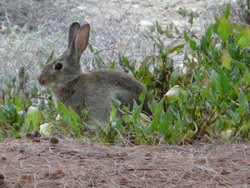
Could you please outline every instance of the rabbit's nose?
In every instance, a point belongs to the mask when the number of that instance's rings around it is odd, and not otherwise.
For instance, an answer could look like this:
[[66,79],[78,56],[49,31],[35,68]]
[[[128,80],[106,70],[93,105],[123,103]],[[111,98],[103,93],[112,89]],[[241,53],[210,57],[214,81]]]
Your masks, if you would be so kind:
[[46,83],[46,79],[45,78],[40,76],[39,78],[38,76],[38,80],[41,85],[45,85]]

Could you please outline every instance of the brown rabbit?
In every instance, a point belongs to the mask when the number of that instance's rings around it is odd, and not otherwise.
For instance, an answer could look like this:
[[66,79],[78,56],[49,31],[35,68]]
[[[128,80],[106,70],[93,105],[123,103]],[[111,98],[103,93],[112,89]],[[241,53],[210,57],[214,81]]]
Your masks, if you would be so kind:
[[[51,63],[46,65],[42,71],[38,79],[40,84],[51,88],[55,98],[63,103],[68,107],[70,106],[73,109],[80,115],[82,111],[85,107],[89,107],[90,109],[88,116],[89,120],[93,118],[101,123],[107,123],[110,115],[110,103],[114,96],[121,102],[121,105],[132,106],[134,99],[138,104],[139,102],[138,96],[144,91],[144,86],[127,74],[112,70],[99,70],[88,73],[82,73],[80,65],[80,57],[88,45],[90,25],[86,24],[82,26],[76,22],[70,25],[68,40],[68,50],[65,52]],[[143,112],[151,115],[151,112],[147,105],[151,98],[147,94],[143,108]]]

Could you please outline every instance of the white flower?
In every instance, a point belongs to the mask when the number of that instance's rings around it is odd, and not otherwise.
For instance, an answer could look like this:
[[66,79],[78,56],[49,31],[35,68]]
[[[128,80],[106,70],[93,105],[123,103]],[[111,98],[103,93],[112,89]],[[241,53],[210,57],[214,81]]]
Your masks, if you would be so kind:
[[51,123],[45,123],[41,125],[40,128],[40,134],[44,136],[50,136],[51,134],[51,127],[54,125]]
[[180,92],[186,99],[188,97],[188,93],[178,85],[176,85],[172,87],[164,96],[168,98],[169,101],[172,101],[181,100],[180,96]]

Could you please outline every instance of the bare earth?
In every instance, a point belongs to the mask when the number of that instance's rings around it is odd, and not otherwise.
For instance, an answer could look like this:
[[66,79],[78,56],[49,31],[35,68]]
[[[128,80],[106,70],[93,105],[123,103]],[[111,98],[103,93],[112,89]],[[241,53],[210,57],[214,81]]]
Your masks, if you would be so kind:
[[8,139],[0,143],[0,187],[86,187],[238,187],[245,187],[246,188],[250,186],[250,143],[243,143],[226,145],[208,144],[193,145],[180,147],[176,146],[135,146],[131,147],[121,146],[106,146],[96,143],[90,143],[86,140],[66,139],[68,138],[61,139],[56,143],[47,139],[39,138],[27,139],[13,140]]

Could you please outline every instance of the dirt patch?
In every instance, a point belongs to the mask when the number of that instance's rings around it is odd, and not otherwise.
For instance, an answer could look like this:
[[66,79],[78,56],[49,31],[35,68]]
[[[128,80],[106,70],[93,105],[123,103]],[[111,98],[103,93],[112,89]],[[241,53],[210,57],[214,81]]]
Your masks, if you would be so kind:
[[228,145],[213,145],[213,144],[186,146],[181,147],[175,146],[135,146],[131,147],[117,146],[107,146],[96,143],[90,143],[85,140],[79,140],[64,138],[57,143],[57,139],[48,140],[41,138],[33,138],[35,139],[6,140],[0,143],[0,187],[69,187],[246,187],[250,186],[250,143],[244,143]]

